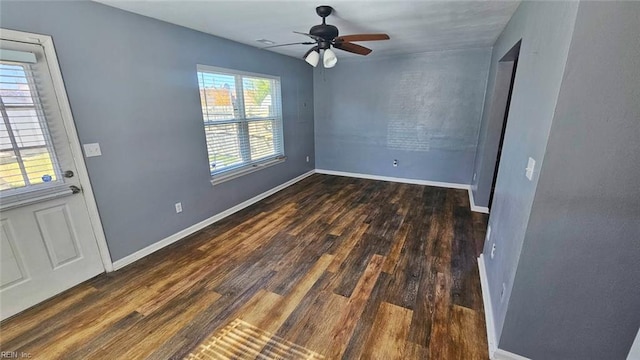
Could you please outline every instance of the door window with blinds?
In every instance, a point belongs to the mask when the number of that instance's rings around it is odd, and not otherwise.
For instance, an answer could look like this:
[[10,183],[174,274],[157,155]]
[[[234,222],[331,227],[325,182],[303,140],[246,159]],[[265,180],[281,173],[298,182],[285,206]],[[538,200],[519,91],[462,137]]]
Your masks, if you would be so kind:
[[[55,96],[48,96],[48,91],[42,86],[41,75],[45,60],[42,48],[37,45],[30,45],[29,51],[22,51],[27,45],[3,40],[0,44],[0,191],[2,196],[39,190],[61,183],[61,174],[46,117],[47,98],[54,103]],[[15,50],[16,46],[22,50]]]
[[280,81],[278,77],[240,72],[232,70],[198,65],[197,72],[209,163],[210,173],[214,179],[243,173],[284,159],[284,148],[282,130],[282,119]]

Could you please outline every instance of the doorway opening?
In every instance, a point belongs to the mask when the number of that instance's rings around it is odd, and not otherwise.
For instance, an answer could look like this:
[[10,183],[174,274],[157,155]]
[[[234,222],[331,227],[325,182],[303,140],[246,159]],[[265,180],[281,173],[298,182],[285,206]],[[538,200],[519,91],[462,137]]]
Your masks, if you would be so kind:
[[502,123],[500,127],[500,136],[498,144],[489,199],[488,206],[490,210],[493,202],[496,184],[502,152],[511,101],[521,44],[521,39],[501,58],[498,65],[495,95],[500,95],[500,88],[504,89],[508,87],[508,91],[502,91],[502,96],[495,96],[494,103],[497,107],[495,115],[502,118]]

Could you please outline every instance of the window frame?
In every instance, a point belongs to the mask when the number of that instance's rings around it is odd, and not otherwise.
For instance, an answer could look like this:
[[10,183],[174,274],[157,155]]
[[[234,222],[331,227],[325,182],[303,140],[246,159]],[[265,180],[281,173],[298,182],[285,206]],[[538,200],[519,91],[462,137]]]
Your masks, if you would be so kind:
[[[238,165],[216,172],[212,171],[210,166],[209,147],[207,142],[206,147],[208,164],[212,186],[286,161],[282,101],[281,78],[273,75],[251,72],[200,64],[196,65],[196,74],[198,85],[198,96],[202,105],[202,94],[200,73],[207,73],[219,75],[234,76],[235,90],[239,105],[234,110],[234,117],[222,120],[212,120],[204,119],[208,116],[201,109],[204,134],[206,139],[208,126],[228,124],[237,124],[241,129],[242,136],[247,138],[239,148],[243,161]],[[275,85],[275,89],[271,91],[274,115],[267,117],[247,117],[243,81],[245,77],[271,80]],[[267,121],[273,121],[274,131],[278,133],[280,147],[275,149],[275,154],[251,162],[250,135],[248,129],[250,122]]]
[[[38,198],[43,193],[56,192],[66,187],[54,145],[50,134],[49,125],[42,103],[44,97],[40,95],[41,91],[49,92],[52,97],[58,97],[56,88],[40,88],[30,74],[50,72],[50,65],[46,56],[44,45],[35,43],[25,43],[24,46],[30,46],[28,50],[19,51],[33,54],[36,62],[24,61],[2,60],[6,64],[22,67],[25,74],[25,79],[33,102],[29,104],[2,104],[0,111],[2,115],[2,121],[5,126],[14,153],[25,185],[19,187],[2,190],[0,196],[5,204],[15,197],[29,197]],[[8,111],[20,111],[33,110],[38,120],[39,128],[44,144],[40,146],[25,146],[18,144],[17,139],[19,135],[11,123],[12,117],[8,115]],[[38,148],[46,149],[50,157],[53,173],[55,181],[31,183],[22,155],[22,150],[29,150]],[[3,38],[2,40],[18,42],[17,41]]]

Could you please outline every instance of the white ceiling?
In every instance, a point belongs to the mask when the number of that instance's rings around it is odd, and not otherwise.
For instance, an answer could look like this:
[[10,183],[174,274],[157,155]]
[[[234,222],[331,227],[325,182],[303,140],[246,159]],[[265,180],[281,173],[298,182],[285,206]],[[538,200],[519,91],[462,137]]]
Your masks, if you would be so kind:
[[[368,57],[453,49],[492,46],[518,5],[520,1],[408,1],[404,0],[386,1],[303,0],[289,1],[226,1],[210,0],[188,1],[148,0],[143,1],[125,0],[95,0],[101,3],[128,11],[208,33],[257,47],[265,46],[255,40],[268,39],[280,44],[294,42],[309,41],[305,36],[292,33],[292,31],[307,32],[311,26],[321,23],[321,18],[316,15],[315,7],[319,5],[331,5],[335,12],[327,18],[327,23],[338,27],[341,35],[360,33],[388,33],[392,40],[360,43],[374,50]],[[309,47],[307,44],[269,49],[275,52],[300,58]],[[338,57],[361,57],[340,51]]]

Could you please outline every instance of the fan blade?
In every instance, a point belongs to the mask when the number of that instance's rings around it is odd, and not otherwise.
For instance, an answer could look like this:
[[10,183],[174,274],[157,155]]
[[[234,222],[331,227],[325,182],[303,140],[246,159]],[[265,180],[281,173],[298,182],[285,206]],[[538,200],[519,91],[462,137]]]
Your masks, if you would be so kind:
[[294,45],[308,45],[317,44],[314,42],[298,42],[296,43],[292,43],[273,45],[260,48],[262,49],[266,49],[278,47]]
[[335,48],[349,52],[361,55],[367,55],[372,52],[372,50],[368,48],[356,44],[345,42],[335,43],[334,46]]
[[304,35],[309,37],[317,41],[322,41],[325,40],[321,38],[321,37],[306,33],[301,32],[293,31],[293,33]]
[[387,40],[391,38],[386,34],[355,34],[351,35],[340,36],[335,39],[337,41],[347,42],[370,41]]

